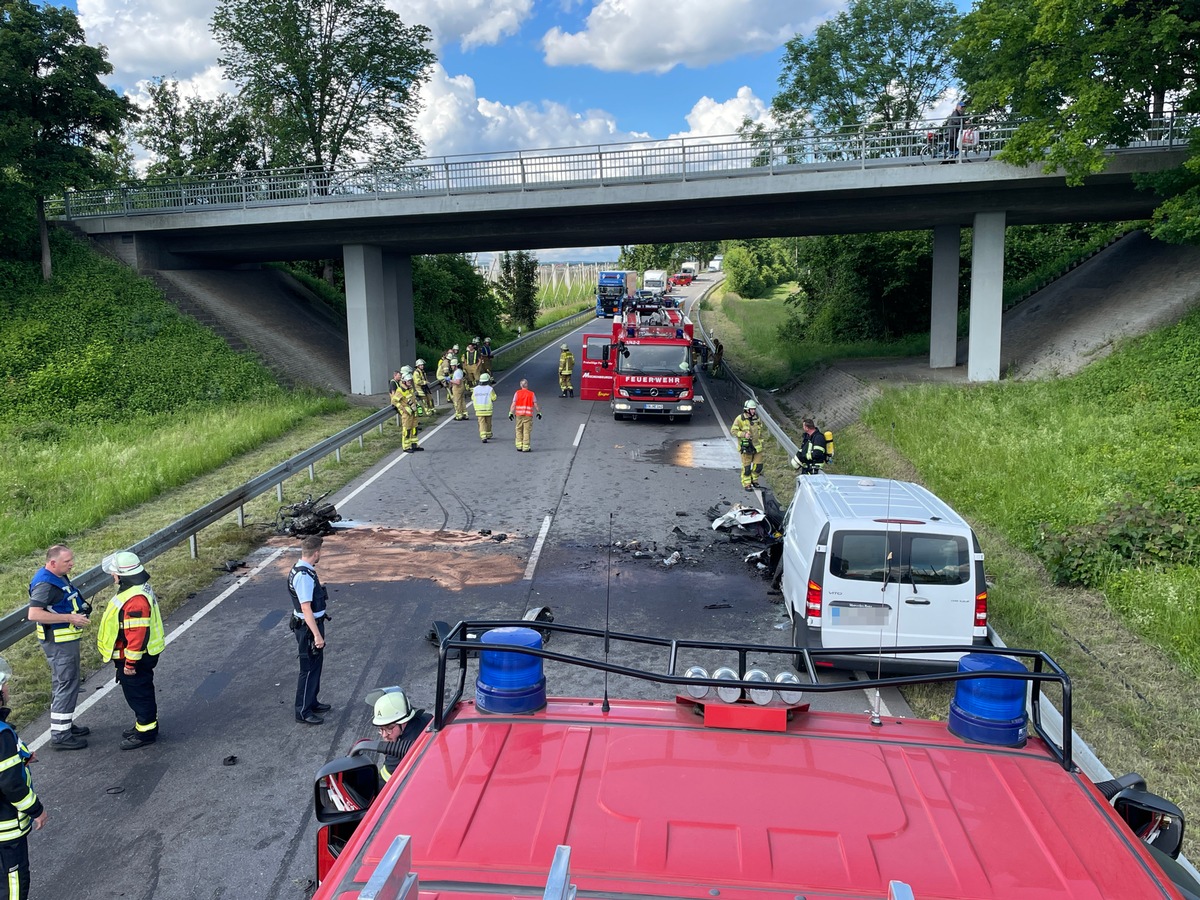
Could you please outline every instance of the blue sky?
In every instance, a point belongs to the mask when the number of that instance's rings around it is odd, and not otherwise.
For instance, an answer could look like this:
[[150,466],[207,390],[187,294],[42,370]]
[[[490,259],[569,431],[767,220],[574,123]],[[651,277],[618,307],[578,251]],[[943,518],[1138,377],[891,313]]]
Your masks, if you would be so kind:
[[[784,43],[798,33],[806,35],[844,6],[843,0],[384,0],[407,24],[424,23],[433,33],[438,62],[422,92],[424,108],[416,124],[429,156],[732,133],[745,118],[769,124],[769,105],[776,91]],[[207,28],[216,0],[71,0],[91,44],[104,44],[115,70],[108,83],[135,99],[144,99],[146,79],[163,75],[179,80],[183,91],[209,97],[233,89],[216,66],[217,49]],[[572,258],[602,256],[596,247],[567,254]]]

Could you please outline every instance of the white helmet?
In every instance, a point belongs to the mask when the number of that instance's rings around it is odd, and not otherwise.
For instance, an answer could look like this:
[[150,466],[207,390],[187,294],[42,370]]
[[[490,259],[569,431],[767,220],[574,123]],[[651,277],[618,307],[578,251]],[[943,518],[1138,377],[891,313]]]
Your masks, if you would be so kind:
[[561,346],[561,350],[564,351],[568,351],[569,347],[567,343],[563,343]]
[[472,343],[476,344],[476,345],[480,343],[481,339],[477,336],[475,338],[474,336]]
[[415,361],[415,366],[417,367],[421,367],[425,365],[425,360],[420,358]]
[[490,375],[486,372],[484,372],[479,375],[479,380],[478,378],[480,384],[486,384],[490,382]]
[[452,347],[452,351],[455,353],[459,352],[460,348],[458,344],[454,344]]
[[375,726],[382,726],[408,723],[417,713],[411,706],[404,691],[398,688],[386,690],[374,703],[374,715],[372,721]]
[[449,363],[451,367],[457,367],[459,364],[459,359],[456,357],[450,357]]
[[412,367],[406,365],[401,367],[400,372],[402,376],[411,375],[412,371]]
[[751,413],[756,413],[758,406],[755,400],[747,400],[744,404],[744,412]]

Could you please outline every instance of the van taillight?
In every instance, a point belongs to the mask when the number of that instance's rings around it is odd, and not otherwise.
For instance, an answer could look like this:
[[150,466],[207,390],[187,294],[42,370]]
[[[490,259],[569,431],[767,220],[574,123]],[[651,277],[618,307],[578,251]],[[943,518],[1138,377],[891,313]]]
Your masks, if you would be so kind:
[[808,583],[806,595],[806,616],[813,617],[819,618],[822,613],[822,586],[817,582],[810,579]]
[[986,637],[987,633],[988,615],[988,594],[986,589],[976,594],[975,600],[975,608],[974,633],[976,637]]

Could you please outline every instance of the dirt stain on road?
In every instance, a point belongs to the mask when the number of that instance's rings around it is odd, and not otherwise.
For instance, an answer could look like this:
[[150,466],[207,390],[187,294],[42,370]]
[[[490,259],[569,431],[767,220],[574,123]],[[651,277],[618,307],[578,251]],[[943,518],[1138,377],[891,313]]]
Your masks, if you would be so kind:
[[[475,533],[375,527],[341,529],[325,538],[318,570],[323,581],[331,584],[371,581],[429,580],[451,591],[513,583],[523,577],[525,566],[522,547],[512,541],[512,534],[503,542],[494,541],[493,536]],[[270,541],[273,546],[289,548],[278,560],[277,569],[289,570],[299,551],[298,538],[280,537]]]

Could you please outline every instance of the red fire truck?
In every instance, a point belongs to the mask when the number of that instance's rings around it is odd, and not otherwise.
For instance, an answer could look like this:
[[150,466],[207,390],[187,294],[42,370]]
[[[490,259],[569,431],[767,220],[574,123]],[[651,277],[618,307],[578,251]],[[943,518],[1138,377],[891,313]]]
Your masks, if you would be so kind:
[[670,421],[689,420],[697,402],[692,355],[693,325],[680,309],[663,307],[660,300],[648,303],[627,305],[614,322],[611,334],[588,334],[583,336],[580,396],[585,401],[608,400],[615,418],[646,416],[666,416]]
[[[798,648],[648,637],[550,623],[533,630],[520,621],[457,623],[441,641],[433,718],[382,788],[369,753],[328,763],[316,777],[318,900],[489,900],[599,898],[762,900],[913,900],[1193,900],[1200,887],[1178,856],[1185,822],[1180,811],[1132,775],[1096,785],[1072,761],[1071,681],[1050,657],[1039,651],[965,647],[972,664],[952,674],[819,683],[814,668],[823,652],[801,649],[803,679],[785,665]],[[815,711],[804,700],[813,693],[884,688],[934,679],[956,682],[946,720],[902,719],[886,713]],[[1054,699],[1063,707],[1061,741],[1044,726],[1042,702]],[[610,679],[638,699],[609,699]],[[557,699],[547,681],[575,693]]]

